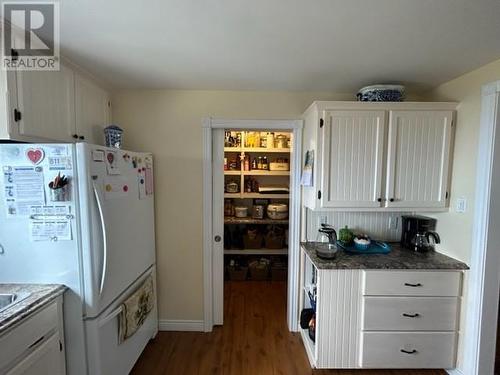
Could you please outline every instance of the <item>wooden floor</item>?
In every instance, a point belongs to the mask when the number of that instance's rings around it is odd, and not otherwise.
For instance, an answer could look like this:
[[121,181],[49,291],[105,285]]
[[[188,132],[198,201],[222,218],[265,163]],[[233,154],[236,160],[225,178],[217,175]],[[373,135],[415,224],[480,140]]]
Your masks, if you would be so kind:
[[160,332],[156,338],[149,343],[130,374],[137,375],[158,375],[162,374],[177,375],[205,374],[246,375],[305,375],[309,374],[354,375],[445,375],[445,371],[437,370],[311,370],[309,363],[299,335],[290,333],[286,325],[286,284],[282,282],[225,282],[225,323],[223,327],[216,327],[212,333],[184,332]]

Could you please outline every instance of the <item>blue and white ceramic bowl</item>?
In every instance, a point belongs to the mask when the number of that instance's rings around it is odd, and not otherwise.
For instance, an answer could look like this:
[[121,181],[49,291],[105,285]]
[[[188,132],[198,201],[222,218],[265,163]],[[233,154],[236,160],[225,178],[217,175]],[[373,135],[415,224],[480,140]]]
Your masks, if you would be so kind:
[[405,90],[404,86],[400,85],[372,85],[361,88],[358,92],[356,96],[357,96],[358,101],[365,101],[388,102],[396,102],[403,101],[405,94]]

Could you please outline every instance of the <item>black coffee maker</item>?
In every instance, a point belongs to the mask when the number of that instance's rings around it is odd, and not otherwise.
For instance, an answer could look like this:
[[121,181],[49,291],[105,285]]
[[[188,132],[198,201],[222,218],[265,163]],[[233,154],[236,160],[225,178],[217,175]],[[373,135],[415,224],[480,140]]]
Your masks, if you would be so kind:
[[412,216],[402,215],[402,228],[401,245],[408,249],[421,252],[430,251],[434,250],[434,247],[430,240],[431,236],[436,244],[441,242],[439,236],[435,231],[436,225],[436,219],[424,216],[416,215]]

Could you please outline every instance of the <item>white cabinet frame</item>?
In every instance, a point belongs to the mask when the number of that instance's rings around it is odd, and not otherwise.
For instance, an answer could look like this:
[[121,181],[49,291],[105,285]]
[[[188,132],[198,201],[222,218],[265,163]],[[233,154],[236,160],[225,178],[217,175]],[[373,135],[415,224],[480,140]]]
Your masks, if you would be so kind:
[[[452,102],[362,102],[340,101],[317,101],[312,103],[303,115],[305,121],[303,151],[303,161],[306,151],[314,151],[313,181],[311,186],[302,186],[304,205],[311,210],[345,211],[399,211],[404,210],[432,212],[447,211],[450,199],[449,192],[451,163],[453,144],[453,131],[450,130],[458,103]],[[381,111],[385,113],[385,127],[389,124],[387,120],[391,113],[422,113],[427,112],[434,116],[444,116],[445,120],[443,138],[442,167],[439,173],[439,197],[429,201],[399,202],[390,194],[394,189],[394,168],[389,167],[394,163],[394,143],[390,144],[395,132],[386,131],[384,137],[383,162],[381,176],[380,188],[382,201],[376,203],[363,201],[339,202],[325,198],[325,170],[324,159],[328,157],[325,153],[328,149],[328,145],[324,139],[324,132],[322,128],[328,123],[329,114],[336,111],[354,111]],[[387,149],[393,147],[392,152]]]
[[[214,253],[219,244],[215,239],[215,235],[223,237],[223,233],[218,231],[221,225],[213,221],[213,214],[215,210],[223,211],[223,200],[217,207],[214,205],[213,180],[215,174],[214,165],[218,165],[214,159],[213,153],[214,145],[214,134],[216,129],[261,130],[272,129],[278,131],[293,131],[293,148],[290,163],[289,230],[288,272],[287,322],[290,331],[298,331],[299,295],[300,223],[301,207],[300,180],[302,146],[302,136],[303,120],[238,120],[205,118],[202,123],[203,131],[203,252],[204,332],[210,332],[222,316],[223,302],[221,298],[223,285],[220,277],[223,273],[223,257]],[[221,216],[220,222],[224,223]],[[222,167],[218,173],[222,172]]]

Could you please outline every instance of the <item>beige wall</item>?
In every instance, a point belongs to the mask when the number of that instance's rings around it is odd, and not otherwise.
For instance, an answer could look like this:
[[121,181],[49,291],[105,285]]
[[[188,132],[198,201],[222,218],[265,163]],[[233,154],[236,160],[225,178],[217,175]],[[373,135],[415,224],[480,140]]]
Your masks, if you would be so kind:
[[[474,202],[475,182],[481,102],[481,86],[491,81],[500,80],[500,60],[496,61],[439,86],[425,96],[427,100],[447,100],[460,102],[458,109],[456,130],[451,193],[451,207],[449,212],[435,215],[438,220],[438,231],[442,236],[443,242],[439,250],[466,262],[470,262],[470,253],[472,237],[472,228],[474,212]],[[464,196],[467,200],[467,211],[463,213],[456,213],[457,199]]]
[[[474,212],[475,176],[476,178],[481,101],[481,86],[492,81],[500,80],[500,60],[496,61],[439,86],[425,96],[425,100],[448,100],[460,102],[457,115],[457,120],[451,192],[451,206],[449,212],[431,215],[438,219],[437,230],[441,236],[442,243],[439,247],[440,251],[470,264],[472,239],[472,231]],[[461,324],[462,330],[459,338],[458,367],[463,370],[463,352],[464,348],[463,341],[466,333],[464,329],[465,325],[467,300],[467,276],[466,278],[462,305]],[[467,198],[467,209],[465,213],[456,213],[456,204],[459,197]]]
[[203,316],[202,251],[202,137],[201,119],[207,116],[243,119],[297,119],[313,100],[351,100],[353,95],[340,95],[318,92],[301,93],[232,91],[199,91],[135,90],[116,92],[113,96],[113,121],[125,129],[125,147],[133,150],[153,152],[155,158],[156,222],[158,281],[160,319],[177,320],[201,320]]

